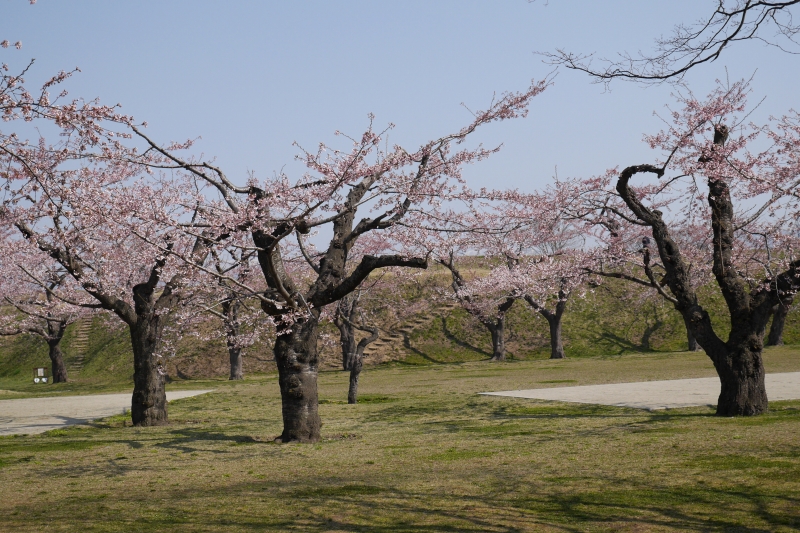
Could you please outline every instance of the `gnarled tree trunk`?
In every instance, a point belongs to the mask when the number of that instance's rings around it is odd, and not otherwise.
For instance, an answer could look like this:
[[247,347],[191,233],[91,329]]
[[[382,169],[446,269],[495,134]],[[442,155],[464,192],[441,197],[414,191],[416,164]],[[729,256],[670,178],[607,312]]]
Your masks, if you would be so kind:
[[67,382],[67,370],[63,360],[63,355],[60,348],[60,343],[61,339],[60,338],[56,340],[48,340],[49,356],[51,362],[52,378],[53,383],[62,383]]
[[277,337],[274,350],[275,359],[278,367],[282,404],[283,432],[278,440],[282,442],[296,442],[313,443],[320,439],[321,422],[318,411],[318,394],[317,390],[318,360],[317,344],[318,334],[318,315],[313,313],[292,324],[291,330]]
[[348,404],[356,404],[358,395],[358,386],[360,374],[363,364],[362,358],[358,358],[354,361],[350,372],[348,394]]
[[131,415],[134,426],[153,426],[164,425],[168,423],[166,394],[165,389],[165,373],[160,358],[157,354],[157,349],[160,342],[163,326],[161,317],[157,315],[138,316],[138,321],[129,327],[133,351],[134,363],[134,388],[132,399]]
[[768,411],[768,402],[765,385],[765,372],[761,355],[761,337],[754,333],[727,343],[724,350],[720,350],[712,355],[712,360],[721,382],[721,391],[719,396],[716,414],[720,416],[742,416],[755,415]]
[[240,347],[234,342],[227,340],[227,346],[229,354],[230,368],[229,380],[243,380],[243,360],[241,347]]

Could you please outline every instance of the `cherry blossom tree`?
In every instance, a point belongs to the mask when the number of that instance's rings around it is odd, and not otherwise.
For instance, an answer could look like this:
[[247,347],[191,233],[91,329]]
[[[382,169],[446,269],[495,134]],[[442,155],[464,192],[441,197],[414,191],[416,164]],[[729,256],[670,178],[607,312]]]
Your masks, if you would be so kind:
[[[67,100],[66,90],[53,99],[50,92],[73,74],[62,72],[44,83],[36,95],[27,90],[23,75],[10,75],[5,65],[0,80],[0,105],[6,125],[0,135],[0,177],[4,194],[0,203],[0,223],[17,230],[17,238],[24,239],[55,261],[99,306],[116,314],[129,326],[134,357],[134,386],[131,414],[134,425],[148,426],[168,423],[163,368],[159,351],[166,314],[175,309],[181,298],[181,286],[190,269],[147,242],[158,242],[164,248],[192,258],[199,264],[204,261],[210,241],[175,231],[175,222],[190,214],[195,191],[183,180],[153,172],[152,157],[131,145],[132,118],[118,113],[117,106],[105,106],[95,101]],[[23,133],[39,134],[34,142],[26,140]]]
[[[418,255],[431,255],[436,262],[448,270],[451,281],[449,289],[438,291],[445,301],[454,301],[485,328],[491,334],[491,361],[504,361],[506,357],[506,317],[516,300],[513,289],[498,283],[494,278],[503,278],[500,270],[513,268],[513,261],[501,251],[498,242],[503,242],[507,235],[522,226],[528,227],[527,221],[507,218],[497,204],[505,192],[481,190],[477,191],[465,191],[459,198],[461,204],[432,210],[421,215],[421,221],[413,225],[400,224],[391,230],[395,239],[409,243]],[[498,261],[508,262],[507,267],[494,268]],[[519,234],[528,234],[526,229]]]
[[[149,198],[153,209],[162,210],[174,204],[170,194],[161,204],[153,190],[131,192],[131,198],[117,190],[114,195],[106,198],[117,200],[103,206],[86,204],[90,195],[86,182],[73,183],[69,190],[81,190],[78,196],[67,195],[57,196],[45,182],[43,189],[47,194],[39,198],[37,209],[26,212],[30,217],[13,210],[7,212],[21,235],[55,260],[104,309],[114,312],[129,327],[134,360],[134,386],[131,414],[134,425],[148,426],[168,423],[165,390],[165,375],[161,342],[167,315],[176,309],[182,298],[182,284],[189,274],[187,265],[178,264],[167,255],[162,255],[131,233],[131,226],[137,226],[139,231],[146,231],[147,220],[140,216],[143,211],[126,211],[124,223],[115,223],[113,216],[97,218],[103,207],[116,214],[133,198]],[[194,256],[200,263],[208,248],[200,238],[192,244],[173,239],[167,234],[160,234],[169,249],[187,248],[182,253]],[[54,206],[56,214],[48,220],[38,213]],[[103,180],[92,172],[88,179],[97,185]],[[157,213],[147,213],[148,218]]]
[[[401,242],[398,253],[366,254],[351,268],[347,258],[361,236],[382,232],[403,220],[412,224],[417,212],[459,194],[463,187],[461,167],[489,156],[495,149],[459,147],[483,124],[526,115],[529,101],[546,88],[549,81],[535,83],[523,93],[505,94],[493,102],[487,110],[476,112],[468,125],[454,133],[423,143],[419,148],[408,150],[399,146],[382,148],[385,132],[376,131],[370,126],[362,135],[348,139],[349,149],[335,149],[321,144],[317,150],[301,150],[300,158],[310,171],[294,183],[282,174],[258,184],[253,178],[246,186],[235,185],[220,168],[209,163],[178,155],[172,147],[158,144],[134,125],[132,132],[148,143],[151,153],[161,155],[157,166],[182,170],[216,190],[218,197],[205,199],[202,223],[194,226],[214,233],[214,240],[238,232],[246,232],[250,237],[267,289],[259,295],[262,310],[279,326],[274,352],[279,372],[284,429],[279,441],[315,442],[320,438],[320,420],[317,407],[318,325],[322,309],[356,290],[372,272],[385,267],[426,268],[427,258],[406,256]],[[303,234],[325,226],[331,236],[309,287],[302,287],[285,267],[284,256],[288,238],[297,232]],[[361,219],[355,218],[359,212],[367,212]]]
[[[455,261],[455,250],[450,250],[447,257],[439,257],[438,262],[450,271],[452,279],[452,295],[461,306],[465,310],[482,324],[490,332],[492,345],[492,361],[504,361],[506,357],[505,331],[506,321],[506,316],[516,300],[510,291],[497,290],[494,281],[494,277],[490,274],[487,280],[474,277],[467,279],[457,267]],[[487,269],[489,265],[484,262],[483,267]],[[477,258],[469,258],[475,262]],[[495,268],[492,273],[496,272]]]
[[584,243],[583,232],[567,215],[577,195],[570,185],[557,180],[544,191],[536,194],[506,195],[499,211],[500,217],[508,224],[520,221],[499,239],[495,238],[488,249],[497,255],[502,255],[508,264],[508,270],[500,269],[502,275],[497,285],[511,291],[518,298],[523,300],[535,311],[547,321],[551,347],[551,359],[565,359],[562,336],[562,320],[570,296],[583,285],[587,278],[587,255],[580,250]]
[[[549,331],[551,359],[565,359],[562,335],[562,320],[570,296],[583,285],[587,277],[586,256],[580,249],[569,247],[573,237],[565,226],[555,223],[545,229],[545,235],[536,235],[536,226],[527,228],[526,236],[515,230],[507,237],[503,252],[504,265],[494,267],[488,275],[475,284],[474,291],[494,290],[508,294],[511,298],[525,301],[534,311],[547,321]],[[539,241],[535,247],[530,246],[531,241]]]
[[455,264],[455,254],[452,249],[447,257],[438,259],[439,263],[449,270],[453,280],[452,287],[454,296],[463,309],[475,318],[488,330],[492,340],[492,361],[506,361],[506,315],[517,300],[509,294],[498,294],[498,290],[491,290],[491,285],[486,288],[487,284],[465,279]]
[[[676,307],[715,366],[722,385],[716,411],[720,416],[755,415],[768,410],[762,356],[764,330],[773,307],[798,290],[799,261],[795,258],[798,208],[800,117],[795,111],[761,126],[746,122],[748,83],[742,82],[720,86],[702,101],[689,94],[679,97],[682,109],[671,112],[666,129],[645,139],[652,148],[662,150],[665,158],[652,164],[633,165],[583,183],[587,196],[601,189],[619,203],[610,201],[588,218],[611,233],[620,219],[647,229],[665,272],[665,281]],[[703,228],[710,255],[711,274],[724,299],[730,318],[730,332],[726,341],[720,337],[700,299],[693,276],[690,248],[677,236],[688,227]],[[635,177],[643,182],[635,187],[631,182]]]
[[504,283],[513,288],[516,293],[548,322],[551,348],[550,359],[562,359],[566,357],[562,339],[562,320],[570,296],[586,282],[585,255],[575,249],[559,253],[516,261]]
[[[429,250],[452,275],[452,297],[491,333],[494,360],[503,360],[505,356],[505,325],[506,315],[516,300],[524,300],[547,321],[551,335],[551,357],[564,358],[561,336],[561,321],[569,295],[574,289],[582,284],[587,275],[582,254],[578,252],[580,229],[565,216],[577,193],[565,184],[557,181],[545,191],[538,193],[525,193],[515,190],[487,190],[471,191],[460,198],[465,208],[437,210],[425,214],[425,222],[417,227],[395,230],[405,232],[403,240],[416,243],[417,248]],[[471,263],[466,276],[456,264],[457,259]]]
[[0,296],[3,306],[7,306],[8,311],[0,316],[0,335],[6,336],[26,333],[35,335],[43,339],[48,345],[48,353],[51,363],[51,374],[54,383],[67,382],[68,376],[60,345],[67,326],[91,314],[99,305],[83,291],[77,285],[64,269],[37,250],[33,250],[26,242],[21,242],[6,235],[0,243],[0,269],[4,274],[0,280]]
[[[228,246],[225,257],[233,260],[224,263],[220,253],[212,248],[211,251],[213,266],[216,276],[200,275],[197,294],[188,300],[195,308],[199,307],[204,312],[217,317],[222,328],[214,334],[224,337],[229,356],[230,366],[229,380],[240,380],[244,378],[243,357],[244,351],[266,335],[271,324],[264,321],[260,314],[258,299],[242,291],[240,287],[252,284],[254,252],[244,250],[240,247]],[[193,318],[205,317],[203,313],[194,313]],[[182,327],[196,322],[183,320]]]
[[[359,289],[343,298],[337,303],[333,320],[340,332],[340,344],[342,352],[344,370],[350,371],[348,393],[348,404],[357,404],[359,379],[363,367],[364,353],[367,346],[379,338],[379,329],[367,321],[364,313],[359,304],[364,292],[360,287]],[[369,334],[356,341],[356,330]]]

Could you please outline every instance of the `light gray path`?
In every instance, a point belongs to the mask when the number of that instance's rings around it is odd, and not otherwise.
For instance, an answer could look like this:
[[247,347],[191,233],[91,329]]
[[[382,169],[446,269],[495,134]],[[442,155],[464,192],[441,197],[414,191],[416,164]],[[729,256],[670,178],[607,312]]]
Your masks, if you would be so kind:
[[[702,378],[581,386],[492,392],[480,393],[484,395],[502,396],[630,407],[652,410],[706,405],[715,406],[720,392],[720,383],[718,378]],[[769,401],[800,399],[800,372],[766,374],[766,386]]]
[[[131,402],[131,393],[96,395],[0,400],[0,435],[40,433],[70,425],[87,423],[92,420],[120,414],[130,410]],[[168,401],[189,397],[211,392],[213,390],[189,390],[187,391],[170,391],[166,393]]]

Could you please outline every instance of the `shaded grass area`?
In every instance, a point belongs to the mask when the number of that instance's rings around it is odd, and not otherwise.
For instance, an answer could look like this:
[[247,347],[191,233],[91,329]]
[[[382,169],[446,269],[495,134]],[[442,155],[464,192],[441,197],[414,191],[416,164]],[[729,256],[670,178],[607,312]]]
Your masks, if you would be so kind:
[[[59,430],[36,436],[0,438],[0,531],[361,531],[365,532],[670,531],[793,531],[800,527],[800,401],[772,402],[769,414],[754,418],[717,418],[708,407],[651,412],[623,408],[479,396],[480,391],[642,380],[714,375],[703,354],[673,353],[554,361],[479,362],[433,366],[392,365],[363,371],[361,404],[347,406],[347,373],[327,372],[319,375],[324,440],[314,445],[277,445],[272,439],[280,433],[280,401],[275,376],[265,375],[237,383],[219,383],[217,392],[170,403],[170,427],[131,428],[126,417],[113,417],[87,427]],[[769,349],[764,357],[768,372],[800,370],[800,349]]]

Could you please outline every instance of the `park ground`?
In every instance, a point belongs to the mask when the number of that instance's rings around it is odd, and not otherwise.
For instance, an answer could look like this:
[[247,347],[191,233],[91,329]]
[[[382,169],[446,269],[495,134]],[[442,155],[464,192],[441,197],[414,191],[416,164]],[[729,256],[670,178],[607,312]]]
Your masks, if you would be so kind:
[[[501,363],[475,362],[421,366],[394,364],[367,369],[362,376],[361,404],[346,405],[347,373],[331,371],[319,375],[323,439],[315,445],[280,445],[272,442],[281,430],[279,394],[275,374],[251,376],[243,382],[216,380],[175,382],[169,388],[215,388],[216,392],[170,403],[170,426],[134,429],[125,416],[39,435],[0,438],[0,530],[21,532],[306,531],[422,532],[611,531],[796,531],[800,526],[800,401],[771,402],[769,414],[750,418],[718,418],[710,407],[653,411],[477,395],[483,391],[713,376],[714,370],[703,353],[678,352],[638,354],[553,361],[541,359]],[[768,348],[764,358],[768,372],[800,371],[800,347]],[[48,395],[100,391],[74,383],[53,386]]]

